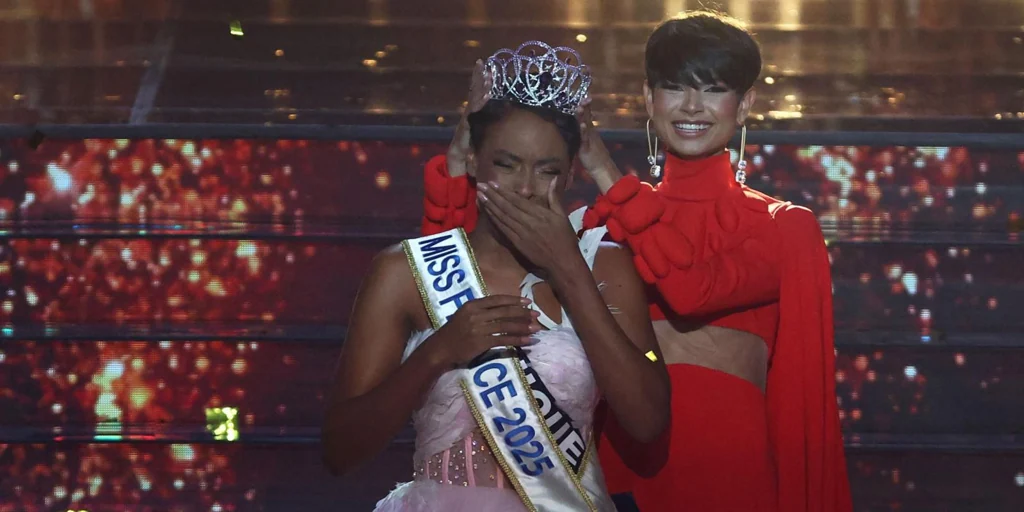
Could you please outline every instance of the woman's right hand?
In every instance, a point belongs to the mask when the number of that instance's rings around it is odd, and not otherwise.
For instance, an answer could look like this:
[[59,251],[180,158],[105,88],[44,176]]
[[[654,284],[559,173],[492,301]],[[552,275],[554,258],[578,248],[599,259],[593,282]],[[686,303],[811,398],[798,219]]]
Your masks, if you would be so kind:
[[491,98],[492,79],[486,68],[485,63],[481,60],[477,60],[472,74],[468,98],[459,124],[447,153],[447,164],[449,175],[454,178],[467,173],[468,162],[472,154],[470,131],[468,121],[469,115],[482,109]]
[[581,103],[577,111],[577,118],[580,124],[581,136],[581,144],[578,156],[580,162],[590,177],[594,180],[602,194],[607,192],[622,176],[603,141],[594,123],[591,107],[592,98],[588,96]]
[[428,340],[443,364],[449,368],[465,365],[484,352],[495,347],[528,345],[532,342],[530,336],[543,329],[537,321],[539,314],[527,308],[530,300],[518,296],[504,295],[493,295],[467,302]]

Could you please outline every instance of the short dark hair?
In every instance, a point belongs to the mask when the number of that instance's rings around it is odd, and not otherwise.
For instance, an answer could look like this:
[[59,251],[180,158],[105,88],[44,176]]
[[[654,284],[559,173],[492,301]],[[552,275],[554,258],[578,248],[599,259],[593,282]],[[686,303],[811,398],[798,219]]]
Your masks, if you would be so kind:
[[697,87],[721,82],[742,95],[753,86],[761,72],[762,60],[759,46],[750,33],[736,20],[723,14],[707,11],[693,11],[662,23],[656,28],[647,41],[645,55],[645,68],[648,85],[653,88]]
[[491,99],[480,111],[472,113],[468,116],[472,146],[476,152],[480,150],[488,127],[501,121],[514,109],[530,112],[551,123],[555,126],[568,146],[570,160],[574,159],[579,150],[581,143],[581,131],[576,117],[550,108],[525,105],[515,101],[507,100],[495,100]]

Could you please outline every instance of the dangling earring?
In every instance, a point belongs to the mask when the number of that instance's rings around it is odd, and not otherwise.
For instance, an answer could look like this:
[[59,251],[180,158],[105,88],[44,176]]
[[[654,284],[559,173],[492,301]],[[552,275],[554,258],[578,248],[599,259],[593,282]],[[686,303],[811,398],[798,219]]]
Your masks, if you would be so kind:
[[646,131],[649,150],[649,155],[647,159],[650,166],[650,175],[655,178],[660,178],[662,169],[660,165],[657,162],[657,148],[658,140],[656,135],[652,144],[650,127],[651,121],[652,120],[648,119],[646,127]]
[[741,129],[741,142],[739,150],[739,155],[735,177],[736,182],[742,185],[745,184],[746,178],[746,174],[745,170],[747,166],[747,163],[744,158],[747,130],[744,124]]

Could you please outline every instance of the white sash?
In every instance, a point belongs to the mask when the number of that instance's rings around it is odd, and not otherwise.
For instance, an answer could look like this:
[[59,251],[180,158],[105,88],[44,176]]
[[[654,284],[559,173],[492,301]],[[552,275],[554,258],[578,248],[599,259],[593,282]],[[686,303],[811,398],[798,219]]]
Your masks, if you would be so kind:
[[[535,512],[586,511],[615,511],[604,485],[604,479],[591,442],[586,442],[567,414],[560,410],[523,350],[511,347],[489,351],[473,362],[473,367],[460,370],[462,388],[475,418],[498,463],[528,509]],[[427,312],[435,329],[439,329],[465,302],[486,296],[487,291],[464,231],[460,228],[435,235],[404,241],[403,245]]]

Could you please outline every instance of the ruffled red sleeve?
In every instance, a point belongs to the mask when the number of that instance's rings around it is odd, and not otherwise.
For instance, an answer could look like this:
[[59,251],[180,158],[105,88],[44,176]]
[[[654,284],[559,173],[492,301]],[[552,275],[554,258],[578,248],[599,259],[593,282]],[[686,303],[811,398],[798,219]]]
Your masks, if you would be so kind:
[[[745,236],[732,236],[737,242],[730,247],[706,248],[709,229],[735,230],[741,222],[739,217],[770,223],[766,202],[762,201],[752,207],[762,209],[763,215],[735,211],[734,205],[728,203],[718,209],[728,211],[718,214],[718,220],[712,228],[701,218],[689,217],[687,212],[680,209],[673,211],[655,189],[632,175],[620,179],[584,216],[584,226],[589,228],[602,224],[607,225],[609,234],[615,241],[628,244],[634,252],[634,264],[645,281],[656,286],[670,308],[677,314],[699,316],[771,302],[778,296],[779,286],[778,254],[771,250],[770,231],[746,228]],[[737,203],[748,199],[738,195]]]
[[462,226],[467,232],[474,230],[478,216],[475,194],[475,188],[471,185],[469,176],[465,175],[454,178],[450,177],[447,167],[446,155],[438,155],[429,160],[424,169],[424,214],[420,230],[425,235],[435,234]]
[[835,361],[831,281],[827,249],[815,216],[808,209],[780,203],[775,218],[787,253],[781,265],[780,320],[777,341],[770,359],[766,392],[769,434],[777,464],[779,510],[799,512],[846,512],[852,509],[835,389]]

